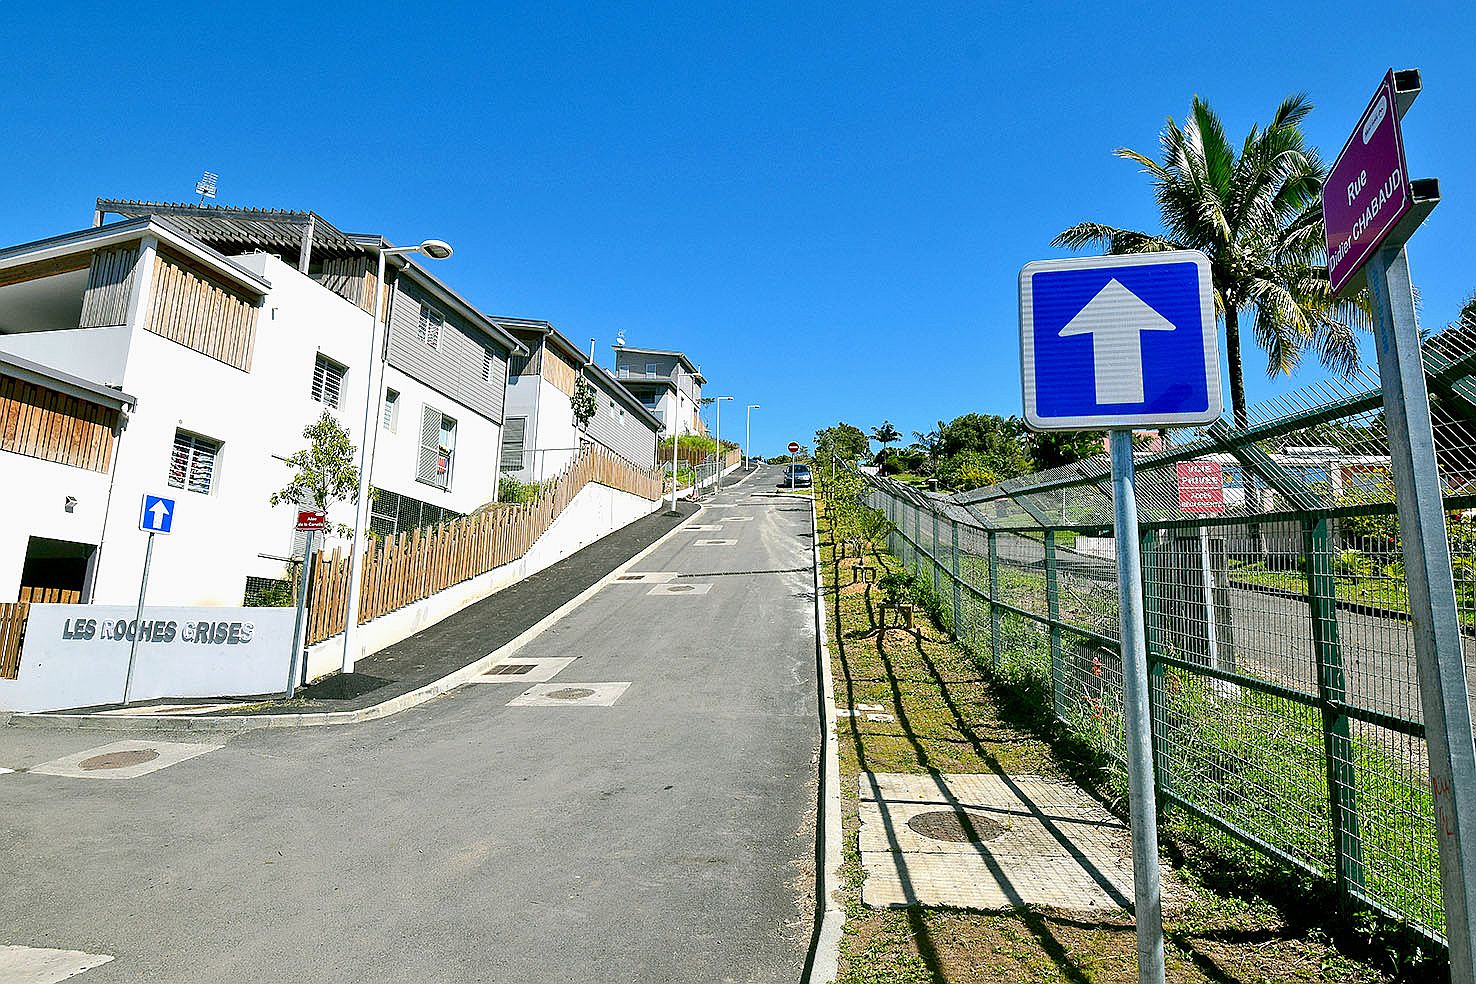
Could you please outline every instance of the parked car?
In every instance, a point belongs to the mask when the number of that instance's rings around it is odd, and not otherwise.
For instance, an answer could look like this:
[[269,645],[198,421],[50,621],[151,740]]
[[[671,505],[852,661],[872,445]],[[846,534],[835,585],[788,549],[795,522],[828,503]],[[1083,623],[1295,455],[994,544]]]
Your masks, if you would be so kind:
[[782,486],[790,488],[811,487],[812,483],[812,476],[809,464],[786,464]]

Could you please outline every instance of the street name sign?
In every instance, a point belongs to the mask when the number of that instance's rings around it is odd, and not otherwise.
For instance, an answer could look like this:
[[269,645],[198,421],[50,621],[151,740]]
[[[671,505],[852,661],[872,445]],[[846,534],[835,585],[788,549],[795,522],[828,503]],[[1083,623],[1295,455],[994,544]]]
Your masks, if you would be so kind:
[[1035,430],[1123,429],[1206,424],[1218,419],[1223,408],[1216,318],[1209,260],[1203,253],[1193,250],[1035,261],[1024,265],[1019,276],[1019,293],[1024,417]]
[[326,529],[328,524],[327,514],[321,511],[311,510],[303,510],[298,513],[296,525],[297,531],[321,531]]
[[800,445],[796,442],[790,442],[788,445],[788,452],[792,455],[797,454],[800,450]]
[[142,531],[165,534],[171,533],[175,509],[175,499],[149,494],[144,494],[141,507],[139,527]]
[[1219,514],[1225,512],[1222,466],[1218,461],[1185,461],[1176,465],[1179,506],[1180,512],[1186,514]]
[[1345,288],[1412,206],[1393,70],[1387,73],[1328,174],[1323,193],[1323,211],[1327,246],[1329,282],[1334,295]]

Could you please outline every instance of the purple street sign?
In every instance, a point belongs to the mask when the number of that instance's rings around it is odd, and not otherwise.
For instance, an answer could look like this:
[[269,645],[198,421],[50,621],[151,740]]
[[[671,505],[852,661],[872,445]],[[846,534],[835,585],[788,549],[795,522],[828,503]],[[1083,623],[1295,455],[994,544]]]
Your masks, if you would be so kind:
[[1323,211],[1327,243],[1329,279],[1335,295],[1344,288],[1411,206],[1403,143],[1395,98],[1394,73],[1389,71],[1329,173],[1323,191]]

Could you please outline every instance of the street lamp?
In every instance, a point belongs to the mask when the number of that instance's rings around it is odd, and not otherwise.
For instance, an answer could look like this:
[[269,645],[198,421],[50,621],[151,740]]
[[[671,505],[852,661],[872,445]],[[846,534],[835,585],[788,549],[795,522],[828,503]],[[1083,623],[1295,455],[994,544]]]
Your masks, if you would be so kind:
[[353,648],[357,631],[361,592],[362,554],[365,537],[364,515],[369,492],[373,445],[377,443],[378,423],[382,410],[382,385],[384,362],[379,336],[380,323],[385,321],[387,334],[386,256],[420,253],[432,259],[446,259],[453,254],[452,246],[442,240],[428,239],[415,246],[389,247],[381,241],[373,247],[378,255],[377,274],[371,308],[371,334],[369,356],[366,366],[366,398],[359,461],[359,478],[350,555],[348,595],[341,668],[344,673],[352,672],[355,664]]
[[713,398],[716,409],[716,417],[715,434],[717,446],[718,461],[714,492],[720,491],[723,472],[724,458],[721,440],[721,402],[734,400],[733,396],[718,396]]
[[752,470],[751,443],[751,411],[755,409],[761,409],[761,405],[748,405],[746,415],[745,442],[745,455],[747,470]]

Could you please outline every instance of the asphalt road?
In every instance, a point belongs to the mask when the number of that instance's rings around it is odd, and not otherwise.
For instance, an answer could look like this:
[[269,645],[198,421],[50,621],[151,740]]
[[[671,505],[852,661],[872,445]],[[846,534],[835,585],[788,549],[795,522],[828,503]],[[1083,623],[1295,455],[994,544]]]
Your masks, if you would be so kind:
[[[690,982],[799,980],[812,912],[817,730],[808,501],[773,494],[778,468],[720,493],[694,523],[722,525],[721,531],[680,531],[632,569],[679,573],[669,584],[709,586],[706,593],[650,594],[655,584],[611,583],[519,653],[519,657],[578,656],[552,681],[560,685],[629,682],[614,706],[507,706],[527,683],[471,684],[413,710],[368,724],[234,736],[139,735],[150,740],[221,742],[216,750],[135,779],[68,778],[25,772],[32,766],[129,736],[117,733],[0,729],[0,766],[23,771],[0,776],[0,942],[114,955],[114,960],[77,978],[85,984],[121,981],[329,981]],[[732,545],[697,545],[700,539],[736,540]]]

